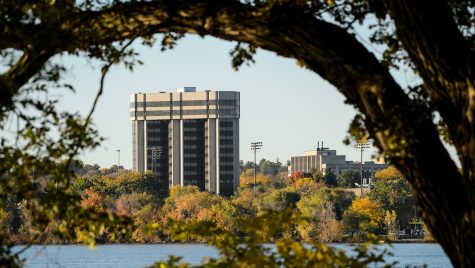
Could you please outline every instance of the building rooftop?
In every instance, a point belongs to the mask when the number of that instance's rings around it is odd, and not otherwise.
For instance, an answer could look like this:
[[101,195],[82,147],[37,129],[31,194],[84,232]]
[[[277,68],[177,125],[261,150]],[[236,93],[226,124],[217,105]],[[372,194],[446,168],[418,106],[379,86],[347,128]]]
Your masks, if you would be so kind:
[[196,87],[184,87],[180,88],[178,88],[177,87],[176,92],[196,92]]

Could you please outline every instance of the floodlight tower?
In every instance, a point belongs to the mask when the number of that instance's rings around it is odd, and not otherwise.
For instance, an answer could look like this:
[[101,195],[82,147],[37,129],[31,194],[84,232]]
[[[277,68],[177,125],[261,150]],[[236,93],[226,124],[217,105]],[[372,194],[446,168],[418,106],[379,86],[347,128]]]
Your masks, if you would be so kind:
[[156,160],[160,159],[161,158],[162,148],[161,146],[151,146],[153,147],[148,147],[147,150],[150,150],[152,154],[152,173],[155,173],[155,166]]
[[360,193],[360,197],[363,197],[363,164],[362,160],[363,152],[366,148],[367,149],[371,148],[371,143],[369,142],[360,142],[359,144],[358,142],[355,146],[356,149],[360,150],[360,188],[361,192]]
[[262,142],[252,142],[251,145],[251,150],[255,151],[254,152],[254,189],[256,185],[256,152],[262,148]]

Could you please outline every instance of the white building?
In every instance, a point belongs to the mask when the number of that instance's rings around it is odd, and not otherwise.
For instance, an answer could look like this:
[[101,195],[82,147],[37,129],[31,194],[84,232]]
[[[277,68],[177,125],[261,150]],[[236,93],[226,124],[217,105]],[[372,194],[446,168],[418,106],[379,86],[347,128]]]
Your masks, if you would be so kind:
[[369,183],[369,178],[373,178],[376,171],[387,168],[389,165],[382,163],[376,163],[373,161],[367,161],[362,164],[359,162],[347,161],[345,155],[337,155],[336,150],[331,150],[328,148],[318,146],[316,150],[309,150],[304,152],[303,156],[299,156],[291,157],[291,164],[289,168],[289,176],[297,172],[307,173],[320,172],[325,175],[330,170],[332,170],[338,178],[342,171],[355,172],[360,172],[361,166],[363,171],[363,177],[368,179],[365,184]]

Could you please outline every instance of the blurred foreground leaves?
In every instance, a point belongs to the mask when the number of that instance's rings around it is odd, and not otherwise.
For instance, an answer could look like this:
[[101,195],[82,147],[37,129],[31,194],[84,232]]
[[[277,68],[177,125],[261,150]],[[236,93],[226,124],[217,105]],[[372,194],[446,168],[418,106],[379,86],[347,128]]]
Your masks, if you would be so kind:
[[[289,208],[281,212],[269,211],[255,218],[241,219],[243,228],[244,236],[238,236],[220,228],[212,221],[206,222],[198,221],[188,222],[169,220],[164,227],[171,236],[178,241],[186,241],[191,238],[199,240],[207,240],[208,244],[216,248],[219,252],[219,258],[203,258],[201,265],[193,265],[181,261],[181,257],[171,256],[166,260],[155,263],[152,267],[156,268],[169,267],[367,267],[371,265],[378,267],[395,267],[396,263],[385,263],[385,257],[391,255],[387,247],[378,246],[379,239],[375,236],[370,235],[368,242],[355,245],[352,252],[346,253],[342,250],[331,247],[317,242],[303,243],[293,238],[289,233],[295,224],[307,220]],[[158,226],[151,226],[152,229]],[[275,245],[267,243],[275,243]]]

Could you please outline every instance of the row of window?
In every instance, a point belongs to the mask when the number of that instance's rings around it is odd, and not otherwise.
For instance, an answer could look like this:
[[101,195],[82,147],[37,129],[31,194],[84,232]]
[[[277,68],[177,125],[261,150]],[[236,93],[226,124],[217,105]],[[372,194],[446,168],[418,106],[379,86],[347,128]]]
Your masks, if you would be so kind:
[[147,121],[147,127],[160,127],[164,128],[162,127],[167,127],[168,123],[167,121],[156,120],[154,121]]
[[233,157],[224,157],[220,156],[220,162],[233,162],[234,158],[233,160]]
[[232,131],[225,130],[227,131],[223,130],[220,130],[219,133],[222,138],[223,136],[232,137],[233,135],[233,131],[231,130]]
[[184,154],[184,156],[183,154],[184,158],[194,158],[198,157],[198,154]]
[[232,154],[234,152],[233,148],[220,148],[219,152],[222,154],[226,154],[227,153]]
[[220,165],[220,170],[233,170],[233,162],[221,162]]
[[186,144],[182,147],[185,149],[198,149],[199,148],[198,145],[194,145],[192,144],[190,145]]
[[196,132],[198,129],[199,128],[193,127],[185,127],[184,130],[186,132]]
[[184,136],[183,139],[186,140],[198,140],[198,137],[196,136]]
[[[217,105],[235,106],[238,104],[237,100],[226,100],[222,99],[217,101],[215,100],[196,100],[174,101],[152,101],[146,102],[146,107],[160,107],[181,106],[199,106],[216,105],[217,102],[219,104]],[[144,107],[144,102],[134,102],[130,103],[130,108],[140,107]]]
[[147,126],[147,133],[148,135],[152,135],[156,133],[168,133],[168,129],[165,129],[161,128],[163,129],[152,128],[149,126]]
[[151,137],[150,134],[148,134],[147,139],[147,141],[155,141],[159,142],[161,141],[165,141],[168,139],[163,139],[159,137]]
[[232,150],[233,146],[233,143],[224,143],[226,144],[221,143],[220,146],[220,150],[226,148],[231,148]]
[[185,170],[184,173],[184,175],[196,175],[201,174],[197,171],[195,171]]
[[[205,155],[208,156],[208,148],[201,146],[201,144],[186,144],[182,147],[187,151],[203,151],[204,148],[205,150]],[[233,156],[234,151],[232,146],[226,145],[221,144],[219,151],[220,155],[223,156]],[[150,138],[146,141],[149,146],[161,145],[161,143],[156,143],[161,141],[160,139]],[[170,145],[169,144],[168,149],[168,150],[172,150],[172,146]],[[161,155],[168,153],[165,151],[164,153],[162,150]],[[135,152],[135,147],[133,149]],[[295,165],[293,166],[297,166],[299,165]],[[148,154],[151,155],[151,153]]]
[[[217,110],[219,111],[213,110],[215,109],[206,110],[200,109],[202,110],[176,110],[168,111],[170,110],[162,111],[146,111],[145,116],[172,116],[170,115],[177,116],[200,115],[217,115],[215,114],[222,115],[238,115],[240,114],[233,109]],[[137,112],[132,111],[131,113],[130,111],[130,117],[136,117],[134,116],[143,117],[145,112],[141,111],[135,111]]]
[[233,131],[234,129],[232,126],[230,127],[220,127],[220,131]]
[[228,127],[232,127],[233,126],[233,122],[231,121],[220,121],[219,124],[220,128]]

